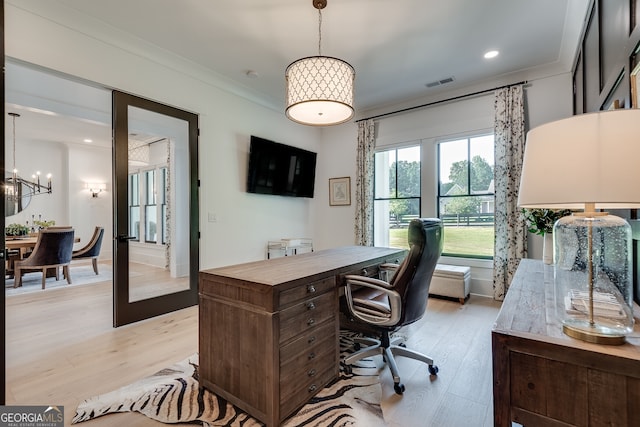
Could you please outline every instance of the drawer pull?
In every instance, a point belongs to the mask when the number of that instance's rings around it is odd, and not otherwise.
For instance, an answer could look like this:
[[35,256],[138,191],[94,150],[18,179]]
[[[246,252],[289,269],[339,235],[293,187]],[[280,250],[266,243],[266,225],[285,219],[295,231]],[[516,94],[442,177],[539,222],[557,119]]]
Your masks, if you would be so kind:
[[307,305],[307,309],[309,310],[313,310],[317,307],[316,306],[314,302],[308,302]]
[[311,393],[315,392],[317,390],[317,386],[316,384],[312,384],[308,389],[308,392]]
[[307,322],[308,326],[312,326],[315,322],[314,318],[310,318]]
[[308,374],[309,377],[314,377],[316,374],[316,370],[314,369],[310,369],[312,370],[309,370],[307,374]]
[[308,340],[308,343],[311,344],[315,342],[316,338],[315,336],[311,336]]
[[311,352],[308,356],[309,361],[310,360],[313,360],[316,356],[315,352]]
[[308,285],[307,288],[308,293],[315,293],[316,291],[316,289],[314,285]]

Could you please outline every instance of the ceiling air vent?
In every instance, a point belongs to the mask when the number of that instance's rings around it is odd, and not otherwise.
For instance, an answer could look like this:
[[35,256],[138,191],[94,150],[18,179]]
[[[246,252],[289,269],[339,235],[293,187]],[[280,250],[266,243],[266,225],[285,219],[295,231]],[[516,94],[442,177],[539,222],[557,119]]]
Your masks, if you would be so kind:
[[444,78],[437,81],[432,82],[428,83],[425,85],[427,88],[431,88],[450,83],[454,81],[454,77],[452,76],[450,77]]

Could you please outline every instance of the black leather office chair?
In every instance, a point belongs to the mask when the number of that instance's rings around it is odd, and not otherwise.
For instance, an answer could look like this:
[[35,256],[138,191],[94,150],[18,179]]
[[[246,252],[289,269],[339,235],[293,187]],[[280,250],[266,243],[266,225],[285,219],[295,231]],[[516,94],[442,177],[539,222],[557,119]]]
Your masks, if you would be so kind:
[[98,258],[100,253],[101,245],[102,240],[104,232],[104,228],[96,225],[94,232],[90,241],[82,248],[78,250],[74,250],[72,254],[72,260],[85,259],[91,259],[94,272],[97,276],[99,274],[98,269]]
[[400,379],[394,355],[412,358],[428,364],[429,373],[436,376],[438,369],[432,359],[420,353],[405,348],[400,339],[389,340],[391,333],[422,318],[425,312],[432,275],[442,251],[443,239],[443,227],[441,221],[436,218],[412,219],[408,229],[409,253],[397,269],[396,273],[389,282],[378,279],[354,275],[345,276],[345,295],[350,314],[356,320],[373,327],[381,339],[364,338],[357,341],[370,346],[360,349],[343,360],[347,371],[351,369],[350,365],[361,359],[375,355],[382,354],[390,369],[394,380],[394,389],[397,394],[402,394],[405,388]]

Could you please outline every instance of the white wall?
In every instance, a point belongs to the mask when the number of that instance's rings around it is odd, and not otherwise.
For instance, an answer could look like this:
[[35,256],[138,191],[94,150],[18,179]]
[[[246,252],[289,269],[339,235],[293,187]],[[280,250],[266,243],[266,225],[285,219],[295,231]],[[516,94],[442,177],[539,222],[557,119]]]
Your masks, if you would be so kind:
[[[316,175],[315,209],[316,213],[314,248],[321,249],[355,244],[354,222],[355,214],[355,193],[356,189],[355,172],[357,145],[357,126],[354,122],[341,125],[328,127],[322,130],[322,143],[319,151]],[[351,184],[351,206],[329,206],[329,178],[349,177]]]
[[[254,134],[268,139],[318,152],[321,130],[298,125],[286,119],[282,111],[263,106],[222,89],[217,79],[208,71],[177,57],[119,33],[97,21],[88,21],[75,11],[46,2],[25,4],[31,10],[5,3],[5,43],[7,56],[83,79],[178,107],[199,114],[200,138],[199,146],[201,242],[200,268],[205,268],[265,258],[266,241],[286,237],[314,237],[315,200],[267,196],[246,193],[245,188],[250,134]],[[208,222],[209,213],[215,222]]]
[[[538,80],[533,83],[530,88],[526,90],[526,121],[529,126],[529,130],[546,123],[564,118],[569,117],[573,114],[573,86],[571,73],[560,75]],[[528,240],[528,258],[542,259],[543,247],[543,240],[541,236],[536,235],[529,233]]]
[[[106,148],[88,148],[81,145],[71,145],[69,149],[68,165],[74,165],[67,168],[68,174],[68,197],[65,203],[69,206],[67,220],[61,218],[55,221],[59,224],[73,225],[75,232],[75,236],[80,238],[80,243],[76,244],[76,249],[85,245],[90,241],[96,226],[101,226],[105,228],[99,260],[112,259],[112,216],[111,199],[112,195],[111,178],[111,150]],[[106,189],[94,198],[85,187],[86,182],[106,183]],[[57,200],[58,194],[57,192],[51,195]]]

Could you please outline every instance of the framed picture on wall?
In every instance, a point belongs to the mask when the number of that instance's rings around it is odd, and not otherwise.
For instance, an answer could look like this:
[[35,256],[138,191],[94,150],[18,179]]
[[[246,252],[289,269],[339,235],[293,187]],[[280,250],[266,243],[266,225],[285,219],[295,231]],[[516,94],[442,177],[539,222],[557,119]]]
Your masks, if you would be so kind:
[[338,178],[329,178],[329,202],[330,206],[346,206],[351,204],[350,189],[350,177],[342,177]]

